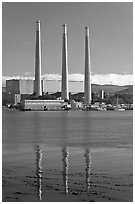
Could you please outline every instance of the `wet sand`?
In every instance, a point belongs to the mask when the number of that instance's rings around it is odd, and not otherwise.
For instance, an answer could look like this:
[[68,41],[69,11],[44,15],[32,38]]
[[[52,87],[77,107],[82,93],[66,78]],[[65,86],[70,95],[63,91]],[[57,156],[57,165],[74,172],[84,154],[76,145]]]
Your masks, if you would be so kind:
[[[64,168],[61,164],[62,159],[60,156],[59,149],[43,151],[42,152],[42,161],[37,161],[40,163],[39,167],[36,167],[35,162],[37,164],[35,159],[35,155],[30,159],[28,152],[18,154],[18,157],[14,157],[14,154],[10,155],[10,158],[6,153],[3,157],[6,163],[3,163],[3,201],[10,202],[30,202],[35,201],[62,202],[79,202],[83,201],[96,202],[133,202],[133,183],[132,160],[132,149],[120,148],[95,149],[91,149],[90,153],[91,157],[91,163],[89,163],[88,159],[84,157],[85,155],[83,150],[77,149],[70,147],[69,150],[69,165],[64,164],[65,166]],[[55,153],[55,159],[53,156]],[[54,158],[56,162],[54,164]],[[44,157],[45,161],[43,159]]]

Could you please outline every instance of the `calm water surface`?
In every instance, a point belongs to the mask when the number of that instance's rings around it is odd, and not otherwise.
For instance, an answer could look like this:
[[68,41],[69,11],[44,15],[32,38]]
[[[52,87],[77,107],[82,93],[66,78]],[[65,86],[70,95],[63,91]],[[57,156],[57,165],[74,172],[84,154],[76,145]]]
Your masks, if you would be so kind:
[[3,201],[46,201],[46,194],[52,193],[55,197],[55,192],[59,192],[63,195],[72,195],[76,197],[78,201],[101,201],[99,202],[108,201],[132,201],[132,155],[133,133],[133,118],[132,111],[125,111],[121,112],[113,111],[89,112],[85,111],[53,112],[29,112],[3,111],[3,131],[3,151]]

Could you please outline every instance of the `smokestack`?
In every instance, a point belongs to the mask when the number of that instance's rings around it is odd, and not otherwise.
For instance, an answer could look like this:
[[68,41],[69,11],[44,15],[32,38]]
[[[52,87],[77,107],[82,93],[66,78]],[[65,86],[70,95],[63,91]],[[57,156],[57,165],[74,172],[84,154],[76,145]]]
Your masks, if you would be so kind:
[[64,99],[69,99],[68,84],[68,60],[67,45],[67,26],[65,23],[63,26],[63,40],[62,55],[62,86],[61,95],[61,99],[66,100]]
[[40,21],[36,21],[36,46],[35,61],[35,79],[34,90],[34,94],[35,92],[37,97],[42,95],[42,91],[41,80],[41,42],[40,27]]
[[90,29],[89,27],[85,27],[85,72],[84,87],[84,102],[86,106],[87,106],[91,104],[91,86],[90,73],[91,75],[90,70],[90,43],[89,39],[90,35],[89,33]]

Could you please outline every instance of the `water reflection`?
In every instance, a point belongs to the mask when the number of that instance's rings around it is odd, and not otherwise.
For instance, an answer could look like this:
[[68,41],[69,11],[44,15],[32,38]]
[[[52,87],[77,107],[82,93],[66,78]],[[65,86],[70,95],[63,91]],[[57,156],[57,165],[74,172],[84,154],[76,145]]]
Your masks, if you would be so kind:
[[43,199],[42,198],[42,167],[41,163],[42,159],[42,152],[39,145],[35,145],[35,149],[36,159],[36,170],[37,184],[37,191],[39,200]]
[[91,157],[91,153],[89,149],[89,140],[91,136],[91,135],[87,134],[89,133],[91,133],[91,121],[89,116],[89,112],[85,114],[87,115],[86,116],[84,120],[83,126],[84,130],[88,130],[83,132],[88,133],[86,134],[84,134],[84,149],[85,153],[84,153],[86,168],[85,167],[86,177],[86,191],[89,192],[90,190],[90,181],[91,167],[92,161]]
[[85,172],[86,170],[86,191],[88,192],[90,189],[90,181],[91,167],[92,162],[91,158],[91,154],[89,149],[85,149],[85,154],[84,154],[86,165]]
[[63,168],[63,175],[64,187],[64,191],[67,195],[69,191],[68,185],[69,175],[68,171],[69,165],[69,151],[67,147],[65,145],[62,149],[62,154]]
[[[35,145],[34,148],[36,157],[35,159],[36,167],[36,171],[35,171],[37,179],[37,192],[38,198],[41,202],[42,198],[42,165],[42,161],[43,157],[42,151],[40,147],[40,145]],[[69,152],[70,147],[65,145],[63,145],[61,149],[62,157],[63,172],[62,175],[63,176],[64,192],[65,194],[69,194],[69,159]],[[86,191],[89,192],[90,190],[90,183],[91,167],[92,161],[91,157],[91,153],[88,147],[84,149],[84,155],[83,155],[85,159],[85,167],[83,167],[85,170],[85,177],[86,187]],[[70,158],[72,158],[72,147],[71,150]],[[53,155],[54,157],[56,156],[54,155]],[[79,157],[81,156],[79,155],[78,155]]]

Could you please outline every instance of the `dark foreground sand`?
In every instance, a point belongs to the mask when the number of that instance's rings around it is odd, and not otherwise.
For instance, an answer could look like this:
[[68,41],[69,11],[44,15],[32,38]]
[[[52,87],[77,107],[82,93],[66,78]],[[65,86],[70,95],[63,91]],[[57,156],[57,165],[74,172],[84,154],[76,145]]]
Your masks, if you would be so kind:
[[[70,185],[70,189],[68,194],[66,196],[63,190],[64,187],[55,179],[55,184],[51,182],[52,178],[48,179],[45,178],[41,181],[43,182],[42,189],[42,195],[41,193],[42,198],[41,201],[52,201],[50,202],[66,201],[70,202],[71,201],[79,201],[102,202],[108,201],[113,202],[126,202],[124,201],[132,202],[132,175],[125,175],[125,179],[124,183],[122,182],[121,181],[120,177],[114,176],[116,177],[110,177],[106,175],[98,174],[93,174],[92,177],[93,177],[91,182],[89,183],[91,184],[89,192],[86,191],[84,183],[81,181],[80,176],[84,176],[82,175],[74,175],[72,176],[78,177],[78,182],[76,182]],[[10,177],[10,174],[5,175],[3,179],[3,201],[5,201],[10,202],[8,201],[16,202],[25,201],[23,202],[39,201],[40,199],[36,188],[37,186],[35,177],[30,177],[23,179],[22,177],[22,181],[18,183],[17,181],[17,177]],[[100,176],[100,182],[97,182],[97,180]],[[75,192],[74,187],[75,186],[77,190]],[[48,174],[49,176],[49,171]],[[51,178],[51,173],[50,176]]]
[[[46,168],[42,174],[42,178],[37,176],[34,170],[31,165],[31,172],[28,167],[19,164],[15,166],[13,162],[9,162],[8,165],[3,165],[3,196],[2,194],[3,201],[10,202],[36,202],[40,201],[57,202],[75,202],[73,201],[79,202],[83,201],[96,202],[133,202],[133,186],[132,161],[132,151],[119,150],[116,154],[115,150],[110,150],[108,155],[108,151],[106,152],[92,152],[93,161],[89,179],[89,182],[85,171],[81,171],[77,166],[78,170],[74,169],[74,171],[69,171],[67,183],[63,180],[63,171],[58,168]],[[66,192],[66,186],[68,186],[68,190]],[[102,155],[102,161],[100,160]],[[116,156],[119,154],[119,157]]]

